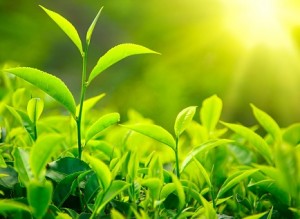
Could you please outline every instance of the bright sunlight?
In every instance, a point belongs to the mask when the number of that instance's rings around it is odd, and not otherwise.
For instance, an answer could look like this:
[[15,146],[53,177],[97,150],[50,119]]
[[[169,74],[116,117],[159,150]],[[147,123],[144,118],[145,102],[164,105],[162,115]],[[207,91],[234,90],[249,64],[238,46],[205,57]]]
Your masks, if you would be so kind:
[[229,1],[225,0],[221,0],[224,7],[225,15],[224,24],[225,28],[229,30],[234,36],[249,48],[253,48],[254,46],[261,45],[267,46],[273,48],[281,47],[290,48],[292,47],[292,42],[283,20],[284,12],[279,4],[278,0],[235,0]]

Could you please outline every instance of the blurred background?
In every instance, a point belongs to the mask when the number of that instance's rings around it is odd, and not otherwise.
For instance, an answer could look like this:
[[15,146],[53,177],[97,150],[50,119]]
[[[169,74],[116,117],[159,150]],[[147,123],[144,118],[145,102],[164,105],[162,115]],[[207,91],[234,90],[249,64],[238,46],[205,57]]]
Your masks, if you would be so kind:
[[135,109],[146,117],[153,119],[156,123],[171,129],[177,113],[184,108],[191,105],[201,105],[202,100],[215,93],[222,98],[224,106],[222,119],[229,122],[240,122],[251,126],[254,122],[249,103],[253,103],[275,118],[282,127],[300,121],[300,54],[300,1],[296,0],[191,0],[187,1],[171,0],[156,0],[146,1],[124,0],[120,1],[112,0],[42,0],[38,1],[24,0],[0,0],[0,65],[10,61],[19,65],[38,68],[62,78],[79,100],[79,91],[81,76],[81,57],[75,46],[47,15],[37,6],[40,4],[63,15],[76,26],[83,40],[86,31],[100,7],[104,7],[92,38],[89,56],[89,69],[92,69],[98,58],[110,48],[121,43],[129,42],[143,45],[161,53],[162,55],[146,55],[131,57],[107,70],[94,81],[87,93],[87,98],[104,92],[107,94],[99,106],[119,111],[126,118],[126,114],[129,109]]

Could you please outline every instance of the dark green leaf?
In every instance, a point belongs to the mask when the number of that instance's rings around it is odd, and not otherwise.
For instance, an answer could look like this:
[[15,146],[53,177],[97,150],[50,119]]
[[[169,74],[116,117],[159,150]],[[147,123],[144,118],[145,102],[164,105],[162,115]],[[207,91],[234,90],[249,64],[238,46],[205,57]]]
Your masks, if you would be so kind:
[[139,45],[133,44],[121,44],[116,46],[111,49],[99,59],[96,65],[93,69],[89,77],[88,82],[89,83],[97,76],[105,70],[114,64],[125,58],[129,56],[140,54],[144,54],[149,53],[158,54],[158,53],[147,48]]
[[82,44],[80,38],[76,29],[75,28],[69,21],[59,14],[48,9],[40,5],[40,6],[49,16],[65,33],[73,42],[79,50],[81,54],[82,56],[83,54]]
[[169,146],[174,150],[175,150],[176,145],[175,141],[173,137],[168,131],[161,127],[156,125],[150,124],[137,124],[133,125],[122,125],[122,126],[139,133],[149,137],[156,140],[156,141],[160,142]]
[[5,167],[7,168],[0,168],[0,175],[2,175],[2,177],[0,177],[0,185],[6,188],[8,188],[12,189],[17,182],[18,184],[18,175],[14,168],[10,166]]
[[175,133],[175,134],[177,137],[178,138],[190,123],[192,120],[196,111],[197,106],[191,106],[186,108],[179,113],[176,119],[174,127]]
[[68,175],[73,173],[85,171],[90,169],[90,168],[87,163],[77,158],[68,157],[64,157],[64,158],[59,159],[48,164],[47,167],[48,167],[47,170],[46,176],[51,179],[57,182],[61,181],[64,177]]
[[9,73],[13,74],[17,76],[34,85],[43,91],[56,100],[68,109],[71,114],[75,117],[76,110],[76,106],[75,101],[70,91],[65,84],[65,83],[58,78],[48,73],[41,71],[37,69],[25,67],[18,67],[16,68],[6,69],[5,71]]

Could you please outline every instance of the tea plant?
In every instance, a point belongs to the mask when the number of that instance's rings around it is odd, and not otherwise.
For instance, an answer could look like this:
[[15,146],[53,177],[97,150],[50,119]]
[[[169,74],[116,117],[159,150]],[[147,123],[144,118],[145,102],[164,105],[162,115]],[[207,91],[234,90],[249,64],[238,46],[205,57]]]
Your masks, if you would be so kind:
[[[128,111],[128,121],[116,126],[121,116],[116,112],[105,114],[101,111],[91,109],[104,97],[104,93],[86,100],[85,95],[90,82],[107,68],[125,58],[132,55],[156,52],[135,44],[122,44],[115,47],[102,56],[89,74],[87,69],[88,51],[92,34],[102,9],[98,13],[87,32],[83,47],[79,36],[73,25],[59,14],[42,7],[45,12],[49,15],[68,36],[77,47],[82,57],[82,79],[80,100],[77,106],[74,97],[64,82],[55,76],[37,69],[24,67],[4,68],[0,75],[6,89],[0,105],[0,141],[0,214],[5,218],[110,218],[114,219],[133,218],[204,218],[213,219],[244,218],[249,219],[264,218],[268,219],[299,218],[300,208],[300,154],[299,150],[300,134],[300,124],[295,124],[283,129],[267,114],[253,105],[251,106],[258,125],[251,127],[220,121],[223,105],[221,99],[215,95],[204,100],[201,107],[191,106],[182,110],[175,119],[172,133],[134,111]],[[70,115],[64,115],[56,111],[57,106],[49,110],[52,101],[48,96],[63,105]]]

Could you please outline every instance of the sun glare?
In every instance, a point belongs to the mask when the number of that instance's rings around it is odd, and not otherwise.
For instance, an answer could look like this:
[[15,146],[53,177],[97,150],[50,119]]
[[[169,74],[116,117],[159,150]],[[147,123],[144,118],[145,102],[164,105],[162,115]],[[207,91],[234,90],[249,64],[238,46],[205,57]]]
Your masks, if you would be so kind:
[[223,4],[224,8],[224,24],[226,29],[238,39],[245,44],[246,47],[252,48],[253,46],[262,45],[270,47],[288,47],[292,46],[290,37],[284,25],[281,15],[282,11],[276,0],[230,0],[232,1],[225,0],[221,0]]

